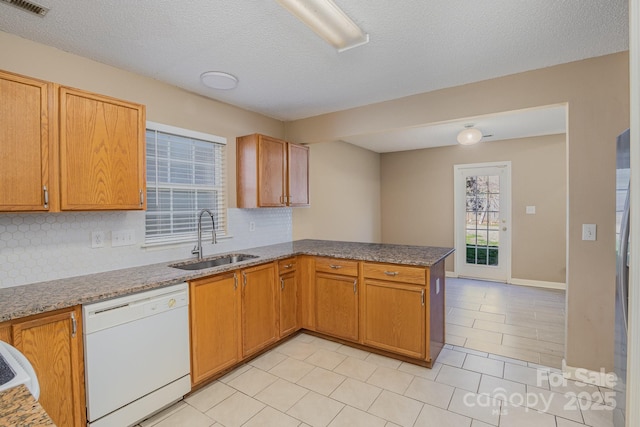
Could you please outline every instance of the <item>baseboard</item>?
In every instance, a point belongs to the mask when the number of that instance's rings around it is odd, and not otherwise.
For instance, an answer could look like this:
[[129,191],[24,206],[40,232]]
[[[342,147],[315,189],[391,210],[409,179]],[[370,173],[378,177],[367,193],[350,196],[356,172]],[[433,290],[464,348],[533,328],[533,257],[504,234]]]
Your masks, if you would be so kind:
[[566,290],[566,283],[555,282],[541,281],[527,279],[523,279],[511,278],[509,281],[510,284],[542,288],[551,289],[562,290]]
[[[507,283],[515,285],[523,286],[527,286],[540,288],[562,290],[566,290],[566,283],[555,282],[541,281],[527,279],[523,279],[511,278]],[[453,271],[445,271],[445,276],[451,278],[457,278],[459,277],[457,273]],[[486,279],[475,279],[478,280],[488,280]]]
[[562,370],[564,378],[604,387],[613,389],[617,381],[617,377],[615,373],[611,372],[608,373],[603,370],[599,371],[594,371],[583,368],[579,368],[568,366],[564,358],[562,361]]

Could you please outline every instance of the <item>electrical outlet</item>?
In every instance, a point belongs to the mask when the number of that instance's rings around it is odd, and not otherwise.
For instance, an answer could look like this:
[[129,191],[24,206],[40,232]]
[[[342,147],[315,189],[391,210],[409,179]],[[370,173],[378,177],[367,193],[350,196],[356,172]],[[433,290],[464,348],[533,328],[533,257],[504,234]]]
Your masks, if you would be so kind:
[[583,224],[582,229],[582,240],[587,241],[595,241],[596,239],[596,224]]
[[112,231],[112,241],[111,243],[112,247],[116,247],[133,245],[136,243],[135,234],[135,230],[131,229],[123,230]]
[[256,226],[255,222],[251,221],[250,223],[249,221],[249,231],[251,232],[255,231],[256,227]]
[[536,206],[526,206],[526,214],[532,215],[536,214]]
[[105,232],[103,231],[95,231],[91,233],[91,248],[101,248],[105,246]]
[[437,278],[436,281],[436,294],[439,294],[440,292],[440,278]]

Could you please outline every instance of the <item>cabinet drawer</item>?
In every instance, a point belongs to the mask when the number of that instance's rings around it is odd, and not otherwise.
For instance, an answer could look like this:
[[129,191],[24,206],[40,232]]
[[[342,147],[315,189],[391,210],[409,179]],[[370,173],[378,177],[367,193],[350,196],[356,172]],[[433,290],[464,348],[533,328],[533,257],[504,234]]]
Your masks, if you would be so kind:
[[364,277],[388,281],[408,283],[423,285],[426,283],[426,271],[424,267],[413,267],[390,264],[382,264],[364,263]]
[[283,274],[291,271],[295,271],[297,267],[296,259],[294,258],[287,258],[289,259],[280,260],[278,263],[278,270],[279,274]]
[[358,276],[358,261],[350,261],[341,259],[327,258],[316,258],[316,271],[319,271],[337,274],[351,276]]

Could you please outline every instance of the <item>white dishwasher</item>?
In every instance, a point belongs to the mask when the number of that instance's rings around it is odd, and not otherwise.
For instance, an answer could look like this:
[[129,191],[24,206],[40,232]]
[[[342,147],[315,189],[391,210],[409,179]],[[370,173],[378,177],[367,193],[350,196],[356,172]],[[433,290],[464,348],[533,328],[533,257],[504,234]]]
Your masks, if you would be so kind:
[[132,425],[169,404],[180,399],[190,391],[190,367],[188,309],[188,288],[186,283],[175,285],[83,306],[86,386],[87,396],[87,413],[88,425],[92,427],[120,427]]

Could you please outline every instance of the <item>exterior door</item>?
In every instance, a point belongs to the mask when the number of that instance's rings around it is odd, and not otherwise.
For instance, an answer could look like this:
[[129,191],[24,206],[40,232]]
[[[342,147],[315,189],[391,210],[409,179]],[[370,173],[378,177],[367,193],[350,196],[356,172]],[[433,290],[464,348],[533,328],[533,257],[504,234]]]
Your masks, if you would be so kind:
[[511,217],[511,162],[459,165],[454,166],[455,210],[456,272],[458,276],[506,282],[510,281],[511,267],[511,239],[510,235]]

